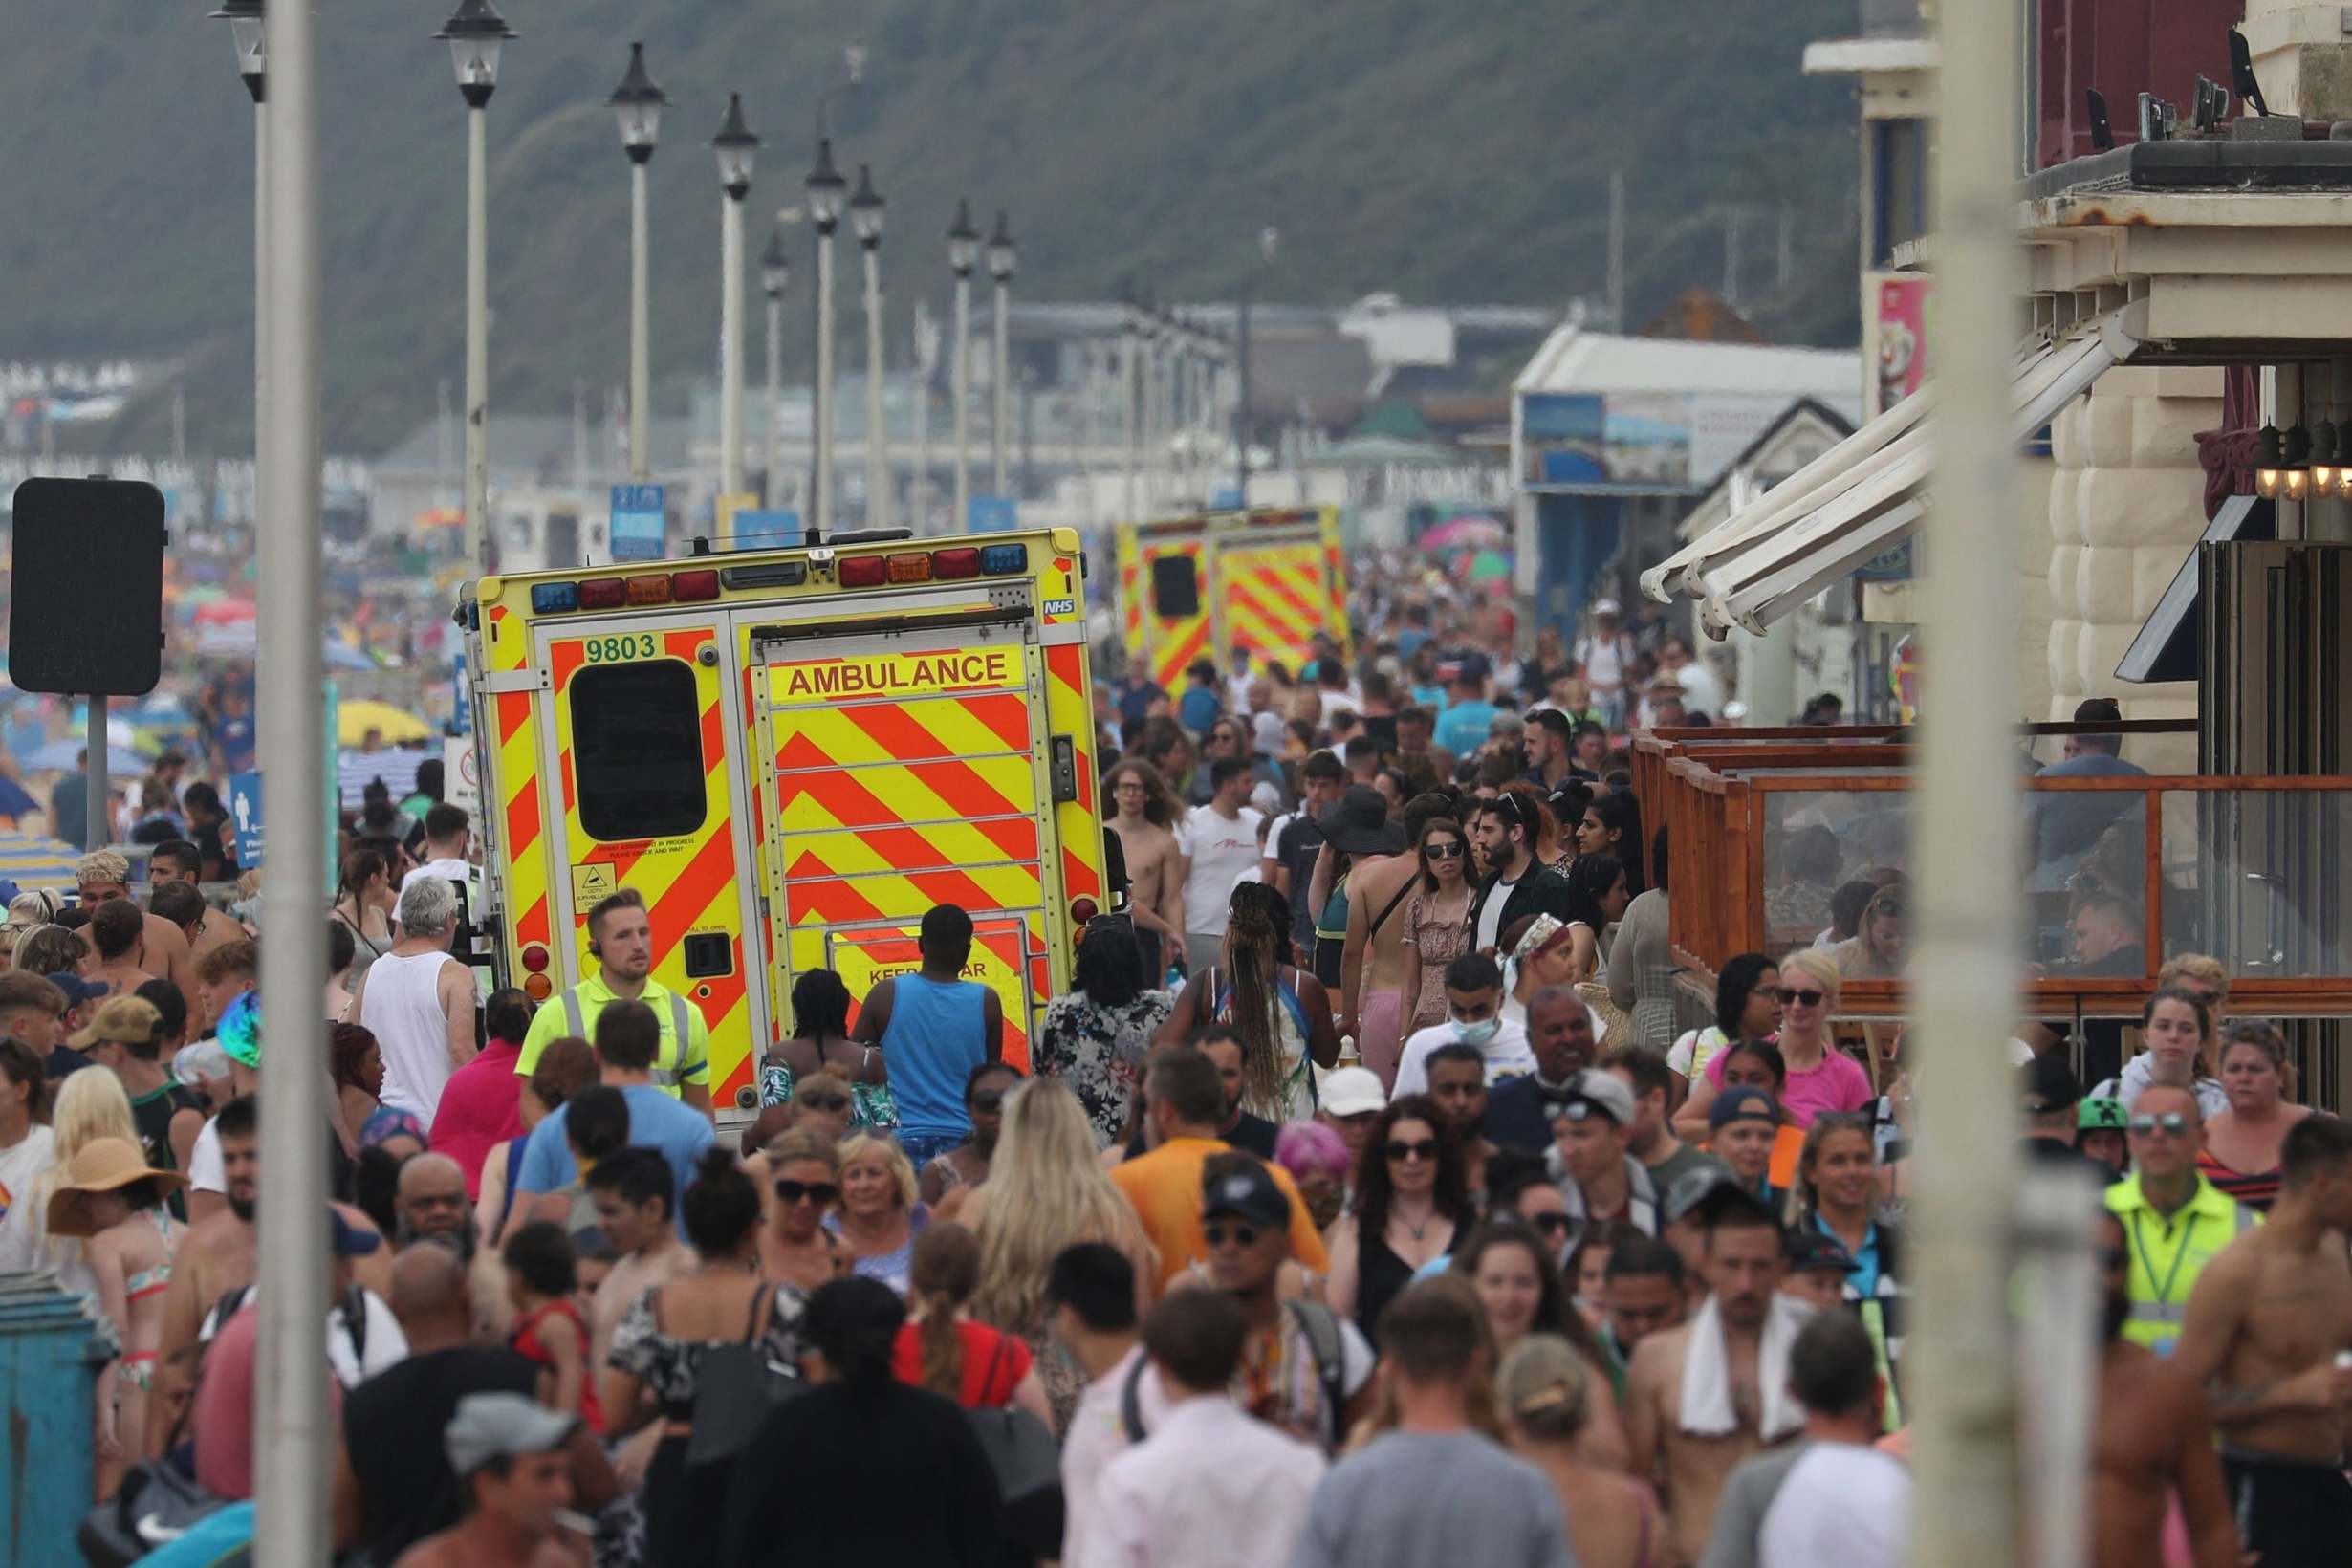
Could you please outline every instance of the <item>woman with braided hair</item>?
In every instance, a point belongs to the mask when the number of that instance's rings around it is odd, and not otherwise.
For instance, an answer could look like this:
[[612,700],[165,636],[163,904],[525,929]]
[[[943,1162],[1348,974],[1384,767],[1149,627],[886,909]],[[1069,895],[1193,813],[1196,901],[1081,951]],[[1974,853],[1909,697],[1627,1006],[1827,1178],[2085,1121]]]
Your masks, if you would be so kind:
[[1233,888],[1221,962],[1187,983],[1172,1013],[1155,1036],[1155,1045],[1183,1043],[1202,1025],[1228,1024],[1243,1041],[1243,1109],[1277,1122],[1311,1120],[1317,1104],[1310,1063],[1328,1070],[1337,1063],[1339,1046],[1329,995],[1321,982],[1294,965],[1289,903],[1277,890],[1257,882],[1243,882]]

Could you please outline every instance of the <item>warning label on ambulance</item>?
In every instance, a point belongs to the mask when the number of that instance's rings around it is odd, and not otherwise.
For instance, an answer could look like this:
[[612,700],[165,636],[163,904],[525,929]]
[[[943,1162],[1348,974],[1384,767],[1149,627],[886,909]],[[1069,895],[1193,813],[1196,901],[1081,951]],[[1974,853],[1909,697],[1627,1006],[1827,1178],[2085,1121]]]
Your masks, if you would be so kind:
[[772,668],[772,690],[777,699],[814,701],[967,692],[1018,686],[1023,676],[1016,650],[991,649],[916,655],[892,655],[817,661]]

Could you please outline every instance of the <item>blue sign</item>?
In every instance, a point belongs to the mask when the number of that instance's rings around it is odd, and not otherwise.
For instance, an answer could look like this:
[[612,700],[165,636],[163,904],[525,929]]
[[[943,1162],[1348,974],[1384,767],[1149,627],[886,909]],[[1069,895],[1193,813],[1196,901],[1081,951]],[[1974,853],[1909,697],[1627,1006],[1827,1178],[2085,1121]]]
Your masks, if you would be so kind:
[[666,552],[665,487],[659,485],[616,485],[611,488],[611,517],[608,536],[614,560],[651,560],[663,558]]
[[1011,531],[1016,527],[1016,507],[1013,498],[988,495],[973,495],[969,500],[968,530],[973,533],[1003,532]]
[[1242,493],[1236,487],[1227,486],[1217,490],[1212,497],[1209,510],[1222,512],[1241,510],[1243,505]]
[[457,735],[469,736],[473,733],[469,686],[466,658],[462,652],[455,656],[453,672],[454,705],[452,727]]
[[732,514],[730,539],[734,547],[744,549],[766,549],[801,545],[804,541],[804,531],[800,512],[795,510],[739,510]]
[[264,852],[264,815],[262,775],[257,772],[232,773],[226,804],[234,832],[236,859],[241,869],[251,869],[261,865]]

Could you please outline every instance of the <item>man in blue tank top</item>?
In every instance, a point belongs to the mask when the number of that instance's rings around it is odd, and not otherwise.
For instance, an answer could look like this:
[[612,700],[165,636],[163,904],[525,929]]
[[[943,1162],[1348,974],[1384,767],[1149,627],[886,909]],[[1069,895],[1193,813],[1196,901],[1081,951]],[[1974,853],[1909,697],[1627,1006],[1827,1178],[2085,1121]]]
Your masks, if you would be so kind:
[[973,939],[972,919],[959,906],[942,904],[924,915],[920,930],[921,969],[917,972],[880,979],[864,999],[853,1033],[856,1040],[881,1047],[900,1119],[898,1143],[917,1168],[966,1140],[971,1132],[963,1096],[969,1073],[984,1062],[1002,1060],[1003,1021],[1000,999],[991,988],[962,978]]

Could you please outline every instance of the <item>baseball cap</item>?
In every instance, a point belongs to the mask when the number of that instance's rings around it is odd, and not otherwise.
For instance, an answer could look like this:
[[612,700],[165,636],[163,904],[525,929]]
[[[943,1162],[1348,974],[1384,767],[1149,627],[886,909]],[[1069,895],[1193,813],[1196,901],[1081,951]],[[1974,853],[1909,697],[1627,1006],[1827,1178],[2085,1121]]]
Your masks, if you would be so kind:
[[1797,1230],[1789,1232],[1784,1239],[1783,1253],[1788,1273],[1829,1271],[1849,1274],[1860,1271],[1861,1266],[1839,1239],[1816,1230]]
[[1772,1095],[1763,1089],[1748,1085],[1740,1085],[1727,1089],[1717,1097],[1709,1113],[1710,1129],[1719,1129],[1735,1120],[1755,1119],[1777,1123],[1780,1119],[1779,1107]]
[[1628,1128],[1635,1118],[1635,1106],[1630,1089],[1616,1075],[1597,1069],[1584,1069],[1572,1077],[1563,1095],[1556,1101],[1557,1115],[1579,1122],[1596,1112],[1605,1116],[1621,1128]]
[[1378,1075],[1365,1067],[1342,1067],[1322,1078],[1318,1087],[1320,1107],[1334,1116],[1344,1117],[1380,1111],[1388,1100]]
[[548,1452],[565,1444],[577,1424],[577,1417],[548,1408],[526,1395],[509,1392],[468,1394],[458,1401],[454,1415],[445,1429],[444,1444],[451,1468],[462,1480],[493,1460]]
[[343,1216],[331,1203],[328,1207],[330,1253],[335,1256],[349,1257],[372,1254],[382,1245],[382,1237],[375,1231],[355,1226]]
[[2030,1115],[2045,1115],[2062,1111],[2075,1105],[2081,1099],[2079,1082],[2065,1061],[2055,1054],[2036,1056],[2019,1068],[2019,1089],[2023,1110]]
[[1696,1213],[1702,1220],[1711,1217],[1710,1211],[1718,1201],[1737,1200],[1753,1205],[1755,1200],[1728,1168],[1710,1160],[1677,1178],[1668,1187],[1666,1203],[1666,1217],[1668,1223],[1676,1223]]
[[2103,1097],[2096,1097],[2080,1100],[2078,1116],[2078,1131],[2102,1130],[2125,1131],[2127,1122],[2126,1113],[2120,1100]]
[[1614,599],[1603,597],[1594,601],[1590,608],[1592,614],[1597,617],[1605,616],[1618,616],[1622,608]]
[[56,971],[44,977],[64,993],[69,1009],[80,1007],[92,1001],[106,997],[110,993],[103,984],[90,981],[72,971]]
[[1273,1230],[1287,1227],[1291,1216],[1290,1200],[1262,1165],[1244,1170],[1236,1170],[1204,1180],[1202,1217],[1205,1221],[1222,1214],[1231,1214]]
[[81,1051],[100,1042],[129,1045],[145,1045],[156,1041],[162,1028],[162,1015],[154,1004],[134,995],[117,995],[100,1006],[91,1022],[69,1038],[68,1044]]

